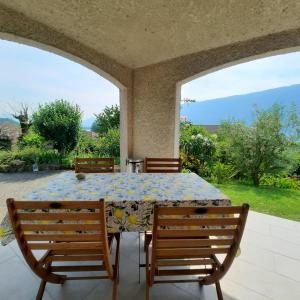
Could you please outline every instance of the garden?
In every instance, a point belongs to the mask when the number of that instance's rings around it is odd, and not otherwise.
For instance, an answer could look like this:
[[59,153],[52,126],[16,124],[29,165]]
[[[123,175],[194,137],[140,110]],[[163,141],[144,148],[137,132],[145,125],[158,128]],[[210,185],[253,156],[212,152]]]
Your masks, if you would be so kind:
[[[233,205],[248,202],[253,210],[295,220],[300,222],[300,145],[299,141],[300,123],[296,107],[287,108],[277,105],[267,110],[255,109],[254,120],[252,124],[246,124],[237,120],[227,120],[220,125],[216,133],[210,133],[201,126],[194,125],[186,121],[180,123],[180,154],[183,164],[183,172],[194,172],[214,184],[232,199]],[[73,169],[75,157],[115,157],[118,165],[120,154],[120,111],[118,106],[106,107],[103,112],[97,115],[91,131],[85,131],[81,126],[82,113],[80,107],[64,100],[58,100],[42,105],[29,117],[27,107],[23,106],[20,112],[14,116],[19,121],[21,133],[16,143],[0,137],[0,172],[14,172],[29,171],[35,169],[43,170],[56,169]]]

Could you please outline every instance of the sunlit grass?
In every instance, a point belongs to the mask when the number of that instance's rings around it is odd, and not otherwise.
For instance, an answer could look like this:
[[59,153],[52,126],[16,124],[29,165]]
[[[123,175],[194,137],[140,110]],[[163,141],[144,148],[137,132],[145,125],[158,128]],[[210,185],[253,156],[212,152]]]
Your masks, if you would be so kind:
[[272,215],[296,221],[300,221],[300,191],[296,190],[283,189],[272,187],[256,187],[248,185],[237,183],[228,183],[226,184],[222,184],[216,185],[219,189],[231,199],[233,205],[238,205],[244,203],[249,203],[251,209],[255,211]]

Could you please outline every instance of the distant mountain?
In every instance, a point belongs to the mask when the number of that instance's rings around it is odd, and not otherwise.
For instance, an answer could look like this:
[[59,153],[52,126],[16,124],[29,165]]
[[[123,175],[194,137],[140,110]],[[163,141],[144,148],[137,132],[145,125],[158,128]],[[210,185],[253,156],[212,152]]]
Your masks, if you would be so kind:
[[181,105],[181,116],[194,124],[201,125],[218,125],[224,120],[231,119],[242,120],[248,124],[253,121],[254,105],[261,109],[269,109],[275,102],[285,106],[289,106],[293,103],[297,104],[299,115],[300,117],[300,84],[295,85],[273,89],[242,95],[238,95],[222,98],[208,100],[200,102],[188,103]]
[[1,126],[8,125],[6,126],[19,127],[19,123],[12,119],[11,118],[3,117],[0,114],[0,122]]

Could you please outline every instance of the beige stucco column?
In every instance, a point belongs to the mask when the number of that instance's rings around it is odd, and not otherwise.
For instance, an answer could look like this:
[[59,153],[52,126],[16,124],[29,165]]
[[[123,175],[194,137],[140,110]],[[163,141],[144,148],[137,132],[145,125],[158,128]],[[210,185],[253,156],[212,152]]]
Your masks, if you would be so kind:
[[153,66],[140,69],[134,71],[133,82],[133,109],[132,120],[133,124],[132,141],[132,152],[134,156],[142,158],[146,156],[155,157],[173,157],[178,155],[178,151],[174,145],[176,144],[175,127],[178,121],[177,118],[179,114],[176,109],[176,82],[171,74],[167,74],[158,66]]

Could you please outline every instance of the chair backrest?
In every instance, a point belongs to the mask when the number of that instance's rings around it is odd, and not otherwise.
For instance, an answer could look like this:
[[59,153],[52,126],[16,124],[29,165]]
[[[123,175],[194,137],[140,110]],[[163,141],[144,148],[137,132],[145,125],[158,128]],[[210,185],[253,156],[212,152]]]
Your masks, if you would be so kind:
[[114,158],[76,158],[75,163],[75,172],[78,173],[107,173],[114,172]]
[[[11,223],[13,227],[17,241],[25,259],[33,271],[39,276],[45,280],[54,283],[59,283],[62,277],[52,272],[94,271],[105,271],[108,278],[112,279],[113,275],[113,268],[109,258],[109,247],[107,238],[105,205],[103,199],[98,201],[16,201],[13,199],[7,199],[7,205]],[[35,250],[46,250],[46,254],[40,259],[36,259]],[[63,262],[72,262],[72,266],[56,266],[50,265],[54,262]],[[83,265],[83,262],[89,262],[96,261],[103,264]],[[81,262],[77,267],[74,262]]]
[[148,173],[177,173],[181,172],[181,159],[179,158],[152,158],[146,157],[145,160],[145,164],[144,171]]
[[[167,207],[155,206],[154,213],[153,238],[152,243],[152,254],[150,280],[153,282],[155,276],[177,275],[174,266],[180,266],[179,275],[192,275],[201,274],[201,279],[203,284],[210,284],[215,283],[223,277],[229,268],[237,252],[243,233],[249,208],[248,203],[242,206],[230,207]],[[222,254],[223,260],[220,262],[216,255]],[[182,269],[184,266],[188,268],[184,272]],[[191,265],[198,266],[192,269]],[[166,267],[172,267],[172,269],[166,269]]]

